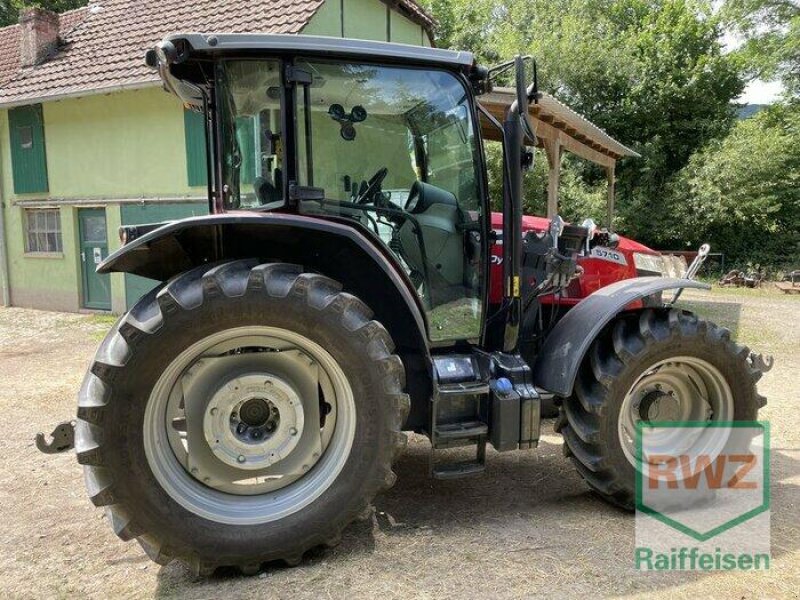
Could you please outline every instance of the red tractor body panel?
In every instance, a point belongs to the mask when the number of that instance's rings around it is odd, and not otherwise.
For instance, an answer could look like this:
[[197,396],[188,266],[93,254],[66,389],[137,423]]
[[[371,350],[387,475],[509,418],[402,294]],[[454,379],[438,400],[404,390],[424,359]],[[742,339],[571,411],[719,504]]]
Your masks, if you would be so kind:
[[[655,255],[659,253],[631,239],[620,236],[618,245],[615,249],[595,247],[592,251],[592,255],[579,257],[578,263],[583,269],[583,274],[569,286],[560,299],[561,304],[575,304],[597,290],[621,280],[638,277],[633,255],[635,252]],[[491,245],[491,274],[490,303],[501,303],[503,294],[502,258],[502,241],[497,241]],[[523,235],[529,231],[540,233],[547,231],[549,222],[545,217],[525,215],[522,222]],[[502,213],[492,212],[492,229],[499,234],[502,234],[503,217]],[[548,303],[553,297],[542,297],[542,303]]]

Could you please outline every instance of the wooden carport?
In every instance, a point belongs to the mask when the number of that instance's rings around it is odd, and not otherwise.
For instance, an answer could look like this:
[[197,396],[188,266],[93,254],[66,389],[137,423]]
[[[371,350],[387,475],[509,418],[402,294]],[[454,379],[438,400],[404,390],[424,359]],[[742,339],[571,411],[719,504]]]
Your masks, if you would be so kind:
[[[548,180],[547,217],[551,217],[558,213],[558,204],[561,162],[564,150],[605,168],[608,190],[607,227],[612,230],[615,206],[615,171],[617,160],[626,157],[639,157],[640,155],[617,141],[587,119],[546,93],[541,93],[538,102],[531,105],[529,111],[538,141],[538,147],[543,149],[547,157],[549,169]],[[493,116],[502,123],[507,108],[516,98],[514,90],[510,88],[497,88],[491,92],[479,97],[479,103]],[[500,131],[486,119],[482,119],[482,131],[484,139],[501,141]]]

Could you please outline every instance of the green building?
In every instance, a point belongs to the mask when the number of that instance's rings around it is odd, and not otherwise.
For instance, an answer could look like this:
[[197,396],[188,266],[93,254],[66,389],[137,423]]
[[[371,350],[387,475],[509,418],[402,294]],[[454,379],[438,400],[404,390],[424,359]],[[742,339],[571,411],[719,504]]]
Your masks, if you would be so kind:
[[412,0],[196,0],[190,3],[176,0],[103,0],[60,15],[34,8],[23,13],[19,24],[0,29],[0,280],[2,304],[65,311],[89,309],[122,312],[153,286],[154,282],[125,274],[96,275],[95,264],[119,247],[117,227],[207,213],[204,133],[201,117],[185,111],[174,97],[160,90],[158,77],[143,65],[144,52],[171,31],[201,31],[297,33],[379,40],[431,46],[433,20]]

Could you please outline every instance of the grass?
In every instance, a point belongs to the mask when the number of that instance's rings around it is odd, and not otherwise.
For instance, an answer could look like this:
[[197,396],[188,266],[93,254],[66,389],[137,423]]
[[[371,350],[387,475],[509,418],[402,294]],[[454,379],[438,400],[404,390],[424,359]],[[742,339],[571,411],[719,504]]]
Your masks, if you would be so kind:
[[472,339],[478,337],[480,330],[480,313],[471,299],[462,299],[436,307],[427,314],[431,330],[431,336],[432,340],[455,339]]
[[731,330],[734,339],[755,349],[765,348],[773,352],[791,339],[791,333],[795,323],[786,317],[797,312],[799,296],[787,295],[772,287],[759,289],[737,288],[721,288],[716,286],[710,291],[687,290],[678,302],[679,307],[695,312],[701,316]]
[[110,328],[117,322],[118,318],[117,316],[109,314],[92,314],[88,319],[88,323],[93,326],[92,329],[92,339],[99,342],[105,338]]
[[118,319],[117,315],[105,314],[93,314],[89,319],[91,323],[96,324],[102,326],[111,326],[115,324]]

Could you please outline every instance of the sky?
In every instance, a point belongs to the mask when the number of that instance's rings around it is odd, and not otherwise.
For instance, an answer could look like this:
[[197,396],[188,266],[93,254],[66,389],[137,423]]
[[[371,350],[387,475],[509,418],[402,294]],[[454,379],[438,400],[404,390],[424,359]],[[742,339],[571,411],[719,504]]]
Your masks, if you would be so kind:
[[739,97],[738,102],[745,104],[770,104],[776,101],[784,89],[780,82],[765,82],[760,80],[756,80],[749,83],[745,89],[744,93]]

